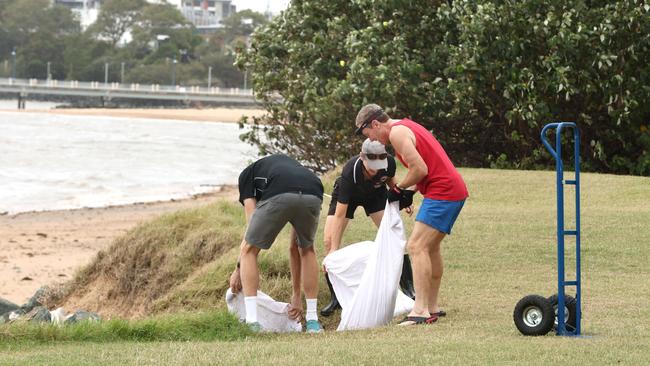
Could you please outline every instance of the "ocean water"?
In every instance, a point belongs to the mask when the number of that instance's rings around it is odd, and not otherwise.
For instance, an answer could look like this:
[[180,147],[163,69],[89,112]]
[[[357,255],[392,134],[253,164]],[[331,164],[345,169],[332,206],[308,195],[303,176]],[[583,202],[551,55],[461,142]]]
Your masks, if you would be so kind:
[[[66,104],[61,102],[57,102],[37,101],[27,100],[25,103],[25,110],[37,110],[52,109],[58,106]],[[0,109],[7,110],[17,110],[17,99],[0,99]]]
[[256,149],[238,139],[242,131],[233,123],[199,122],[167,120],[119,118],[111,117],[62,116],[34,113],[18,113],[6,111],[0,113],[0,213],[16,214],[20,212],[95,207],[181,198],[210,191],[221,185],[236,184],[239,172],[256,157]]

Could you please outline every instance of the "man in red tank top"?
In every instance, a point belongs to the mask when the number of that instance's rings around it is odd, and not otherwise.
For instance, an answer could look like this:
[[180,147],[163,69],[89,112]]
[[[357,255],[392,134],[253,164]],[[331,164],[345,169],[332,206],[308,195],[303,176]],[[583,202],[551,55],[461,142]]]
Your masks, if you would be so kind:
[[391,119],[377,104],[368,104],[359,111],[355,121],[356,133],[385,145],[392,144],[398,158],[408,170],[407,174],[388,194],[388,201],[400,201],[400,208],[409,206],[416,188],[424,197],[412,232],[407,243],[407,249],[411,258],[416,296],[414,308],[399,325],[406,325],[432,323],[445,314],[438,306],[438,296],[443,270],[443,262],[440,249],[443,238],[451,233],[451,229],[462,208],[468,193],[465,183],[442,147],[432,134],[422,126],[406,118],[401,120]]

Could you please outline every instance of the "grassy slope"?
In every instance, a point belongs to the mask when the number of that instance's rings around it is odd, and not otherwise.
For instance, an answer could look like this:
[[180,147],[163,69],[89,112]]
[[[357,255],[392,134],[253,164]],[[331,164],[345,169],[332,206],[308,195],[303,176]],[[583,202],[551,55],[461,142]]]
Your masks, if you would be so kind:
[[[408,329],[388,327],[367,331],[341,333],[329,332],[321,336],[291,335],[263,335],[232,342],[84,343],[0,343],[0,364],[85,364],[90,363],[129,364],[302,363],[363,364],[390,363],[429,363],[439,360],[446,364],[538,364],[561,361],[585,364],[650,364],[650,310],[647,306],[650,242],[650,178],[587,174],[582,175],[583,287],[583,331],[589,338],[569,339],[550,336],[538,338],[522,337],[513,326],[512,313],[515,303],[526,294],[536,293],[548,296],[556,291],[555,199],[554,172],[543,172],[461,169],[471,195],[454,229],[454,234],[444,241],[446,268],[442,291],[442,305],[449,314],[435,325]],[[234,262],[235,250],[226,250],[222,256],[200,267],[185,281],[156,302],[155,308],[161,311],[174,311],[185,306],[196,308],[224,307],[219,295],[225,286],[226,275]],[[261,259],[262,267],[274,273],[262,285],[262,289],[280,299],[288,295],[286,233]],[[363,240],[375,235],[371,224],[359,210],[345,237],[345,243]],[[330,330],[335,326],[338,318],[325,323]],[[321,289],[321,302],[327,299],[323,285]],[[412,219],[405,218],[407,228],[412,227]],[[318,236],[319,250],[322,254],[322,237]],[[568,223],[572,216],[567,208]]]

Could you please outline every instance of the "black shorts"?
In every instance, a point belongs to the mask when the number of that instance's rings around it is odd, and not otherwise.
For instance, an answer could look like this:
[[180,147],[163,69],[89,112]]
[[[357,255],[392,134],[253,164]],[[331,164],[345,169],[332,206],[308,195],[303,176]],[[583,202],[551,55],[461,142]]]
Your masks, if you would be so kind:
[[[352,220],[354,217],[354,213],[358,206],[362,206],[368,216],[373,213],[384,210],[386,205],[387,195],[387,190],[378,190],[377,193],[370,194],[362,196],[351,197],[345,217]],[[334,185],[334,186],[328,212],[328,216],[334,215],[336,211],[336,206],[338,202],[338,191],[339,189],[338,178]]]

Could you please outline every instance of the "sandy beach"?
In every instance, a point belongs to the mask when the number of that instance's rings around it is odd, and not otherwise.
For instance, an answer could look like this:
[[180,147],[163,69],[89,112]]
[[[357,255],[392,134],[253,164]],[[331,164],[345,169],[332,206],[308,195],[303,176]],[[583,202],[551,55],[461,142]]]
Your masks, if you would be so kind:
[[260,116],[265,113],[263,110],[256,109],[234,108],[183,109],[141,108],[134,109],[92,108],[83,109],[83,108],[60,108],[56,109],[29,109],[25,110],[9,109],[0,109],[0,111],[8,112],[31,113],[41,113],[63,115],[111,116],[114,117],[137,118],[168,119],[194,121],[238,122],[242,116]]
[[178,210],[206,205],[221,198],[237,200],[237,187],[223,187],[220,191],[183,200],[148,203],[139,203],[121,206],[55,211],[34,212],[0,216],[0,297],[22,305],[40,286],[64,282],[72,278],[76,270],[90,261],[98,251],[107,248],[113,240],[141,222]]
[[[32,212],[13,215],[0,214],[0,297],[21,305],[41,286],[63,282],[72,278],[76,270],[90,261],[98,251],[108,247],[114,239],[143,221],[182,209],[205,205],[223,197],[234,200],[238,199],[236,187],[222,187],[220,191],[183,200],[148,203],[137,203],[129,205],[56,211]],[[171,119],[197,121],[237,122],[242,115],[261,115],[263,110],[218,108],[214,109],[62,109],[42,110],[27,110],[20,113],[38,113],[139,118]],[[13,112],[17,110],[5,110]]]

